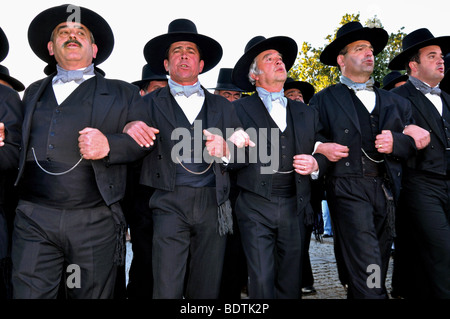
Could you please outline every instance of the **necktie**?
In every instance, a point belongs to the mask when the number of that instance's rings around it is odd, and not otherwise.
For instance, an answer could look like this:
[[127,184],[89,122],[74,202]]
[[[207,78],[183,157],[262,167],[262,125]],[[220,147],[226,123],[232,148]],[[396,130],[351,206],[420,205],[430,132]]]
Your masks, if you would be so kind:
[[78,70],[66,70],[57,65],[57,75],[53,78],[52,82],[55,83],[59,81],[66,83],[71,81],[75,81],[76,83],[80,84],[85,80],[84,77],[86,75],[94,75],[94,64],[90,65],[84,69]]
[[373,91],[374,83],[374,81],[371,77],[367,82],[363,83],[357,83],[348,78],[344,76],[342,76],[340,77],[340,81],[343,85],[344,84],[354,91],[356,93],[363,90]]
[[185,95],[186,97],[190,97],[191,95],[196,94],[200,96],[204,96],[204,92],[200,85],[199,80],[196,84],[192,85],[184,86],[177,83],[170,79],[169,78],[168,84],[170,88],[170,91],[173,96],[180,95]]
[[425,95],[429,93],[431,94],[440,96],[441,92],[441,89],[437,86],[432,88],[432,87],[418,79],[414,77],[410,76],[409,79],[416,88],[418,89]]

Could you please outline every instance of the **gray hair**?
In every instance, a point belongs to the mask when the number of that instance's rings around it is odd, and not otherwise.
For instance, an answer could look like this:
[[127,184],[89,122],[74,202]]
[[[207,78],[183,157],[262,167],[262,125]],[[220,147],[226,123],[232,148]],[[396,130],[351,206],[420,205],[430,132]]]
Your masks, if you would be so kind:
[[256,58],[255,58],[252,63],[249,69],[248,78],[251,84],[254,85],[255,85],[256,81],[257,80],[253,79],[251,75],[253,74],[255,75],[259,75],[263,73],[258,67],[257,64]]

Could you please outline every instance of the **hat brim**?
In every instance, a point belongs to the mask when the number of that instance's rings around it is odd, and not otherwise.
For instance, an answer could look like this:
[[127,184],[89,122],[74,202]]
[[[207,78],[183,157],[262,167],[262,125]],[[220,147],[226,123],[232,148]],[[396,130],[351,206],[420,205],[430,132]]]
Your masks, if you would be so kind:
[[394,70],[402,70],[406,69],[406,64],[411,57],[421,48],[428,46],[435,45],[440,46],[443,54],[444,55],[450,51],[450,36],[444,36],[442,37],[438,37],[423,41],[411,46],[397,55],[397,56],[392,59],[388,66],[389,69]]
[[300,90],[303,96],[303,98],[306,104],[308,104],[310,99],[312,98],[315,92],[314,88],[310,83],[302,81],[292,81],[294,82],[285,83],[284,87],[284,91],[295,88],[296,89]]
[[[40,59],[49,64],[56,64],[54,57],[49,55],[47,45],[50,40],[52,33],[56,26],[68,20],[72,13],[67,11],[68,5],[60,5],[62,6],[53,7],[46,10],[37,15],[32,21],[28,30],[28,39],[30,46],[33,51]],[[80,6],[80,23],[87,27],[94,37],[98,50],[97,56],[92,62],[98,65],[105,61],[110,55],[114,46],[114,35],[108,23],[99,15],[91,10]]]
[[8,75],[0,73],[0,79],[3,80],[12,86],[13,89],[19,92],[23,91],[25,88],[25,86],[18,80]]
[[186,41],[195,43],[201,51],[201,58],[204,62],[204,66],[202,71],[200,74],[207,72],[216,66],[221,60],[223,53],[221,45],[215,40],[207,36],[199,34],[184,32],[175,32],[158,36],[148,41],[144,48],[144,57],[152,71],[159,74],[168,74],[164,66],[164,61],[167,57],[167,52],[171,44],[180,41]]
[[386,45],[388,41],[389,37],[388,33],[384,29],[378,28],[373,28],[365,27],[350,32],[336,39],[327,46],[325,47],[320,56],[320,60],[323,64],[331,66],[337,66],[337,58],[340,52],[344,47],[353,42],[361,40],[365,40],[370,42],[374,50],[374,55],[378,54],[383,50]]
[[255,86],[251,84],[248,78],[249,69],[255,58],[262,52],[268,50],[276,50],[281,54],[287,71],[293,66],[298,54],[298,47],[295,41],[289,37],[281,36],[276,36],[264,40],[256,44],[247,51],[237,62],[233,69],[232,78],[233,83],[246,92],[250,92],[255,91]]
[[392,80],[384,85],[383,88],[384,90],[388,90],[388,91],[394,88],[395,84],[396,84],[403,81],[407,81],[409,77],[408,75],[404,74]]
[[132,82],[131,84],[141,87],[141,86],[150,81],[168,81],[168,78],[166,77],[162,77],[156,78],[157,77],[153,78],[148,78]]

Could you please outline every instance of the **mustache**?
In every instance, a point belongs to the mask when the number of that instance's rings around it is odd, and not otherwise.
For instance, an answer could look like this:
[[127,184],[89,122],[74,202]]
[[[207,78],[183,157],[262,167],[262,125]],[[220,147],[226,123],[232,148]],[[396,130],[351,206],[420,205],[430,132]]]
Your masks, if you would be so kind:
[[63,47],[65,47],[70,44],[72,43],[76,44],[81,47],[82,47],[82,44],[80,42],[75,39],[69,39],[71,40],[67,40],[65,43],[64,41]]

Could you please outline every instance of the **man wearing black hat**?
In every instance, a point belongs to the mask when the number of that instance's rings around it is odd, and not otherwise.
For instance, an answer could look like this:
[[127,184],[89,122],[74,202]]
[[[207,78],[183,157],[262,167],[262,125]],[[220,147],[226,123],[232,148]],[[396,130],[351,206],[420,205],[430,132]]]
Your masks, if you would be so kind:
[[[332,66],[338,66],[342,74],[340,83],[327,88],[314,95],[309,104],[319,111],[320,121],[323,125],[322,134],[333,143],[321,144],[316,151],[325,153],[335,163],[326,171],[326,192],[331,216],[334,225],[335,253],[341,282],[348,287],[348,298],[387,298],[385,281],[394,231],[394,205],[399,195],[402,173],[401,161],[414,154],[416,150],[414,139],[402,133],[406,125],[411,124],[411,108],[408,101],[386,91],[377,89],[371,76],[374,65],[374,56],[382,51],[388,40],[388,34],[384,29],[363,27],[359,22],[349,22],[339,29],[335,40],[324,49],[320,57],[322,63]],[[335,148],[331,155],[320,147],[330,146]],[[416,126],[411,126],[410,130],[424,131]]]
[[154,149],[143,161],[140,183],[156,189],[150,200],[154,226],[153,247],[153,269],[154,281],[153,298],[176,299],[184,298],[209,299],[218,297],[227,234],[232,228],[231,208],[228,198],[230,183],[228,174],[222,161],[232,160],[230,149],[224,139],[231,134],[230,140],[242,147],[250,143],[248,136],[244,131],[229,132],[241,126],[230,101],[210,93],[200,85],[198,75],[212,69],[222,58],[222,47],[214,39],[198,33],[194,23],[186,19],[176,19],[169,24],[168,33],[151,39],[144,48],[144,56],[153,72],[158,73],[167,72],[170,76],[168,86],[144,96],[145,108],[134,117],[136,121],[127,126],[127,131],[141,145],[151,144],[155,136],[149,127],[138,120],[147,119],[147,124],[154,124],[159,130]]
[[[301,276],[302,244],[305,233],[305,224],[312,224],[313,214],[310,204],[310,174],[316,173],[326,160],[321,154],[312,156],[318,128],[318,113],[301,102],[288,99],[283,95],[283,86],[287,77],[287,71],[294,63],[297,53],[297,44],[292,38],[281,36],[268,38],[257,36],[249,41],[245,48],[245,54],[237,61],[232,74],[233,82],[242,89],[248,92],[257,91],[253,95],[233,102],[245,129],[249,131],[253,141],[258,141],[259,155],[253,158],[251,153],[248,166],[238,170],[237,177],[237,184],[240,188],[240,194],[236,203],[236,212],[247,262],[249,279],[249,297],[259,299],[287,298],[298,299],[301,295]],[[267,158],[261,154],[268,154]]]
[[60,281],[63,274],[67,275],[66,292],[70,298],[109,298],[113,296],[117,266],[124,265],[125,251],[124,241],[125,223],[119,202],[125,193],[126,167],[124,163],[133,161],[144,155],[143,151],[128,135],[121,133],[128,120],[127,116],[132,108],[142,108],[142,100],[136,86],[122,81],[106,79],[93,68],[108,58],[114,44],[113,33],[106,21],[96,13],[88,9],[71,5],[62,5],[45,10],[36,16],[29,26],[28,37],[31,48],[43,61],[56,68],[57,72],[30,85],[25,92],[23,100],[25,110],[18,177],[16,183],[19,187],[20,198],[16,213],[12,252],[13,268],[13,289],[15,298],[56,298]]
[[[444,77],[444,55],[450,51],[450,36],[434,37],[428,29],[423,28],[413,31],[402,40],[402,52],[395,57],[389,64],[389,68],[397,70],[406,69],[409,79],[407,83],[392,91],[409,100],[412,104],[413,117],[417,124],[430,132],[431,141],[429,146],[422,150],[408,160],[405,166],[400,203],[398,224],[403,231],[399,234],[398,243],[399,249],[406,248],[409,252],[410,257],[404,267],[419,267],[423,271],[411,273],[414,277],[427,279],[424,287],[416,281],[411,281],[411,276],[402,282],[407,286],[399,293],[405,297],[450,298],[450,137],[450,95],[440,90],[439,85]],[[419,262],[411,265],[408,261],[415,260],[413,256],[418,256]]]
[[221,68],[219,72],[218,78],[214,93],[222,96],[226,98],[231,102],[232,102],[242,97],[242,90],[238,87],[232,83],[232,77],[231,79],[233,68]]
[[284,85],[284,95],[288,98],[302,102],[308,104],[315,92],[314,87],[310,83],[302,81],[297,81],[292,78],[288,77]]
[[[11,276],[11,241],[12,225],[14,218],[14,213],[17,203],[17,196],[16,191],[13,186],[17,172],[21,132],[21,128],[23,117],[21,100],[17,92],[23,90],[23,84],[10,76],[7,68],[0,65],[0,173],[0,299],[9,299],[12,297]],[[9,50],[9,45],[7,37],[0,27],[0,62],[6,58]]]
[[408,79],[408,75],[407,74],[403,74],[398,71],[393,71],[389,73],[383,78],[383,89],[389,91],[404,84],[405,84]]

